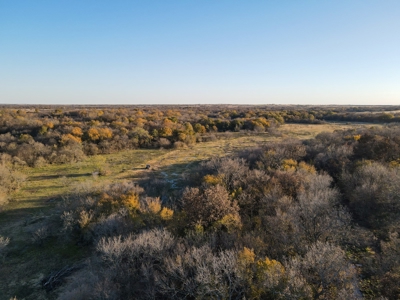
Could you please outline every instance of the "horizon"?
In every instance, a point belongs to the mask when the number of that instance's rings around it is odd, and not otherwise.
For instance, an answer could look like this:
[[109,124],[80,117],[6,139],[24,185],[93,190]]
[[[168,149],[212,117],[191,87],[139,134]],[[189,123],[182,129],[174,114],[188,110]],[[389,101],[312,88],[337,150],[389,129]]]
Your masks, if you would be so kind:
[[192,2],[178,1],[119,1],[111,3],[104,1],[74,1],[64,2],[28,1],[8,2],[0,0],[0,40],[4,41],[0,53],[0,99],[1,105],[250,105],[359,106],[400,104],[400,63],[398,30],[400,26],[400,2],[391,0],[384,1],[337,1],[333,3],[308,1],[265,2],[213,1]]

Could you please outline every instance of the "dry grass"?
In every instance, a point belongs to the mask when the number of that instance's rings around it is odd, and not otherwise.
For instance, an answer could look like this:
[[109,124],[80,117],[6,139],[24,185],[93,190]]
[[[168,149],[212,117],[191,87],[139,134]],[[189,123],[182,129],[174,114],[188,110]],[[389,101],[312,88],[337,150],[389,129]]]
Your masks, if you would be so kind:
[[[286,124],[281,127],[280,130],[284,138],[288,138],[309,139],[314,137],[318,134],[322,132],[332,132],[336,130],[343,130],[355,128],[369,127],[373,125],[367,124],[353,124],[343,123],[337,122],[339,123],[315,124]],[[374,124],[373,126],[382,126]]]

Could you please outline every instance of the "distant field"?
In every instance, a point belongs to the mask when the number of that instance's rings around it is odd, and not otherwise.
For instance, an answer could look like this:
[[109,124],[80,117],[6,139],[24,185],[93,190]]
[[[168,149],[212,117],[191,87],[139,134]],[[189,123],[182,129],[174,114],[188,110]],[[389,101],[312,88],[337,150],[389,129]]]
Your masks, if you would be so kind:
[[[41,249],[31,245],[32,232],[37,229],[43,219],[48,218],[57,211],[57,204],[62,201],[62,196],[75,189],[77,185],[87,182],[93,184],[103,184],[125,180],[138,180],[146,177],[151,174],[174,183],[185,172],[190,172],[191,165],[216,156],[224,156],[243,149],[259,145],[263,143],[289,138],[307,139],[316,136],[319,132],[369,126],[373,125],[359,124],[353,125],[334,123],[320,125],[298,124],[286,124],[279,128],[280,135],[275,136],[265,133],[235,133],[223,134],[224,138],[209,142],[199,143],[187,148],[163,150],[155,149],[144,149],[124,151],[115,154],[92,156],[79,163],[59,165],[50,165],[40,168],[25,168],[21,170],[27,175],[27,180],[21,190],[13,195],[13,200],[0,214],[0,234],[11,238],[9,257],[0,272],[0,291],[8,290],[7,294],[27,295],[25,299],[48,299],[52,295],[46,295],[40,286],[40,281],[43,277],[44,273],[84,257],[84,253],[78,248],[60,248],[56,241],[50,241],[46,247]],[[92,173],[102,169],[111,172],[106,176],[96,176]],[[150,170],[144,169],[147,164],[151,166]]]
[[389,113],[393,114],[400,113],[400,110],[384,110],[380,111],[371,111],[355,112],[352,113],[356,114],[376,114]]
[[290,138],[307,139],[315,137],[318,134],[322,132],[332,132],[336,130],[344,130],[354,128],[359,128],[375,126],[380,126],[382,125],[370,124],[354,123],[338,122],[333,123],[319,124],[286,124],[280,127],[280,131],[284,138]]

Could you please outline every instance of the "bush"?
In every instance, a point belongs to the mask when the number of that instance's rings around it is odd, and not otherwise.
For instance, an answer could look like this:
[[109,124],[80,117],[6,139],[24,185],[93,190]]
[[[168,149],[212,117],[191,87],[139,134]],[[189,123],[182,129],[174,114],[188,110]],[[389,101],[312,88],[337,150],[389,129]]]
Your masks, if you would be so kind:
[[353,211],[357,221],[363,225],[375,229],[387,229],[388,226],[395,225],[396,221],[400,215],[400,167],[389,168],[379,163],[372,163],[359,166],[352,174],[346,173],[342,175],[342,182],[347,196],[350,203],[350,209]]
[[8,203],[9,199],[11,193],[17,191],[22,184],[25,180],[26,176],[14,170],[5,164],[3,163],[1,164],[0,165],[0,208]]
[[238,214],[239,208],[236,202],[230,200],[229,195],[225,188],[219,185],[208,187],[203,190],[196,188],[187,188],[184,192],[182,198],[183,211],[186,213],[189,224],[193,226],[199,224],[207,227],[213,224],[213,223],[221,220],[228,215],[231,215],[230,219],[240,220]]
[[8,245],[10,241],[10,239],[6,237],[0,235],[0,258],[3,258],[4,257],[6,252],[6,248]]
[[159,140],[159,144],[161,148],[168,148],[171,146],[171,142],[168,139],[164,138],[160,138]]
[[289,286],[293,289],[301,289],[309,295],[307,296],[316,299],[361,299],[362,297],[357,284],[355,267],[345,259],[345,253],[338,247],[327,243],[317,242],[309,247],[304,257],[293,257],[286,265],[287,271],[289,275]]
[[32,235],[32,242],[37,245],[42,246],[47,238],[49,237],[49,231],[47,227],[45,226],[38,228]]
[[174,141],[173,147],[176,149],[180,149],[187,148],[187,146],[184,142],[176,141],[175,143]]

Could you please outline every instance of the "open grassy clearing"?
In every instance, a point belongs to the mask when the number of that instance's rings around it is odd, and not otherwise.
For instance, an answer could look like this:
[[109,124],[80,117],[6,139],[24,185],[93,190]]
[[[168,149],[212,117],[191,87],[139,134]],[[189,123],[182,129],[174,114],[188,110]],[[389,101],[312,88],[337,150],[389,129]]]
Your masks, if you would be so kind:
[[[40,286],[41,279],[52,271],[85,258],[86,253],[82,248],[75,246],[66,248],[50,238],[41,246],[33,244],[31,240],[33,233],[49,220],[58,216],[58,205],[62,200],[62,196],[83,183],[105,184],[123,180],[137,180],[145,178],[151,175],[168,180],[171,184],[175,184],[185,171],[189,173],[192,165],[215,156],[224,156],[249,147],[257,146],[261,143],[289,138],[309,139],[321,132],[367,126],[371,125],[362,124],[352,125],[335,123],[321,125],[299,124],[284,124],[280,129],[281,136],[275,136],[265,133],[237,133],[225,134],[226,138],[204,143],[199,143],[187,148],[164,150],[152,149],[123,151],[115,154],[93,156],[79,163],[60,165],[50,165],[40,168],[25,168],[21,170],[27,175],[27,180],[21,190],[13,195],[13,200],[0,214],[0,235],[10,237],[9,253],[0,269],[0,292],[0,299],[8,299],[15,295],[20,299],[54,299],[54,294],[47,294]],[[106,176],[93,176],[94,171],[109,169],[110,174]],[[145,170],[146,163],[151,165],[151,170]]]
[[309,139],[314,137],[318,134],[322,132],[332,132],[336,130],[343,130],[359,128],[368,127],[377,127],[383,125],[375,124],[349,123],[344,122],[334,122],[336,123],[316,124],[286,124],[280,127],[279,131],[281,132],[283,138],[288,138]]

